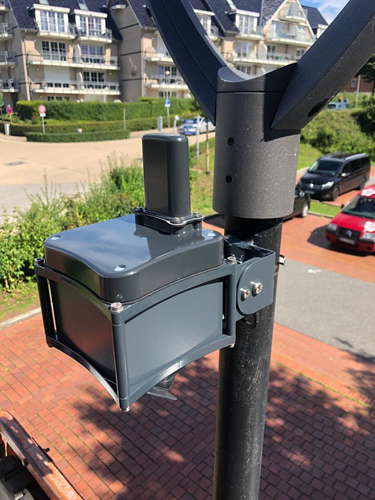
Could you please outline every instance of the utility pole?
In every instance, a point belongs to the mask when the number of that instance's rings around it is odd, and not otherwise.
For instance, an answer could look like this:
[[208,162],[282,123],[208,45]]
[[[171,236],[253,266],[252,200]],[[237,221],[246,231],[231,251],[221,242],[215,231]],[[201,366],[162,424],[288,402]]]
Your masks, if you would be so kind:
[[[238,241],[272,250],[277,254],[274,281],[274,297],[276,290],[283,217],[292,213],[300,135],[301,131],[364,65],[375,51],[375,3],[371,0],[351,0],[325,32],[296,63],[252,79],[233,71],[219,53],[213,49],[188,0],[170,2],[166,0],[148,0],[153,18],[167,48],[180,72],[208,118],[216,125],[214,188],[213,209],[225,217],[225,232],[227,241]],[[236,322],[236,342],[233,349],[223,349],[220,353],[214,487],[214,500],[258,500],[274,314],[274,303]]]

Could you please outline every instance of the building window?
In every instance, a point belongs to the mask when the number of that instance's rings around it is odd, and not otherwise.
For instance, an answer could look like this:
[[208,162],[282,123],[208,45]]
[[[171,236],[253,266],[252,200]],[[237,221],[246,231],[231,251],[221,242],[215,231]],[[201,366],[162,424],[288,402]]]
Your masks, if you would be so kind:
[[177,76],[178,76],[177,68],[174,66],[158,66],[158,78],[161,79],[167,79],[172,82],[171,77],[172,79]]
[[211,16],[202,14],[197,14],[198,19],[207,33],[210,33],[211,27]]
[[239,57],[249,57],[251,54],[253,50],[253,44],[250,42],[243,42],[239,41],[238,43],[237,41],[237,53]]
[[42,56],[44,60],[59,61],[67,61],[66,44],[64,43],[42,41]]
[[254,33],[256,33],[257,27],[257,18],[249,15],[238,14],[237,17],[237,26],[241,34],[246,34],[246,35]]
[[66,31],[65,26],[64,19],[64,15],[63,13],[47,11],[40,11],[40,21],[41,31],[56,32],[62,33]]
[[356,79],[352,79],[351,82],[351,88],[355,89],[357,86],[357,79],[355,78]]
[[81,56],[82,62],[94,64],[103,64],[104,62],[104,48],[101,46],[86,45],[82,45],[81,48]]
[[177,92],[171,92],[163,91],[159,91],[158,93],[158,97],[161,98],[168,98],[168,97],[172,98],[176,98],[177,96]]
[[103,88],[104,86],[104,73],[102,72],[84,72],[83,77],[84,83],[85,88]]
[[79,21],[79,30],[81,35],[88,36],[100,36],[102,33],[102,19],[97,17],[89,16],[77,16]]
[[306,52],[306,49],[297,49],[296,52],[296,58],[298,59],[302,57]]
[[252,73],[252,67],[250,66],[239,65],[241,66],[236,66],[236,69],[248,75],[251,75]]

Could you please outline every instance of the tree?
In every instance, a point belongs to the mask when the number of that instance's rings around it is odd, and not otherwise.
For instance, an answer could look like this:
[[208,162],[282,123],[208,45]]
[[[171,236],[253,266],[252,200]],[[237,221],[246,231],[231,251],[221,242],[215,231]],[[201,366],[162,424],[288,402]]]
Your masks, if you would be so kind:
[[[364,79],[368,82],[370,82],[375,83],[375,53],[366,64],[359,72],[358,74],[364,76]],[[374,87],[373,89],[373,94],[374,92]]]

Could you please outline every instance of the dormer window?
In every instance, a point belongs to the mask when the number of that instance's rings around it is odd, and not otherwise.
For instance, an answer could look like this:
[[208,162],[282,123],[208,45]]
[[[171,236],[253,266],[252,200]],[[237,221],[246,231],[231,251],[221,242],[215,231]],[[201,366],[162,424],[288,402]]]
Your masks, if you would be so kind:
[[80,10],[89,10],[85,1],[86,0],[77,0],[78,5]]
[[47,0],[39,0],[39,3],[42,5],[49,5],[49,1]]
[[207,34],[211,34],[211,23],[212,25],[211,19],[214,14],[214,13],[209,11],[205,11],[195,10],[195,12],[197,16],[200,23],[201,23]]
[[257,17],[249,14],[238,14],[237,12],[236,17],[236,24],[241,34],[248,35],[256,32],[257,31],[258,19]]
[[57,32],[61,33],[65,32],[65,23],[64,14],[59,12],[45,11],[41,10],[40,13],[41,30],[48,32]]

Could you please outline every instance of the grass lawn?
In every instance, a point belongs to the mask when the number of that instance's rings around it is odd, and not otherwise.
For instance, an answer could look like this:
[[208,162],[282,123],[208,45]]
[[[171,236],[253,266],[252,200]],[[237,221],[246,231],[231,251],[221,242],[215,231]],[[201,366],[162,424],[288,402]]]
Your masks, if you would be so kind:
[[341,208],[338,206],[327,204],[322,203],[315,201],[311,201],[310,210],[312,212],[320,214],[334,217],[336,215],[341,211]]
[[[204,215],[208,215],[213,213],[212,204],[213,175],[214,159],[214,140],[210,139],[210,174],[205,174],[206,166],[205,143],[201,143],[201,153],[198,160],[193,166],[193,170],[197,173],[197,178],[193,186],[191,195],[192,201],[192,210],[201,212]],[[312,165],[315,160],[321,156],[320,151],[307,144],[301,143],[298,162],[298,170]]]
[[28,283],[23,285],[19,285],[17,289],[11,293],[5,292],[4,290],[0,291],[0,323],[4,322],[11,318],[24,313],[35,308],[39,307],[39,301],[36,283]]

